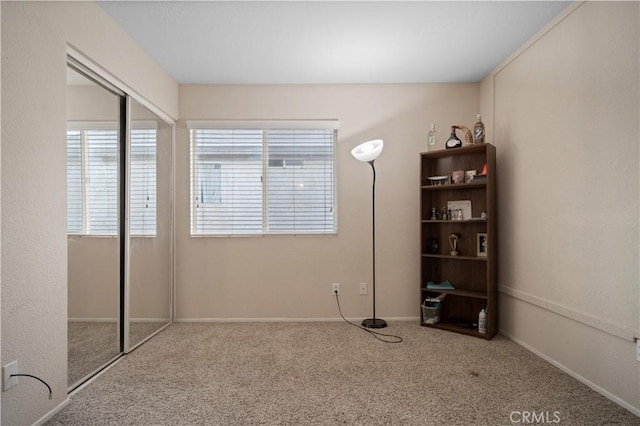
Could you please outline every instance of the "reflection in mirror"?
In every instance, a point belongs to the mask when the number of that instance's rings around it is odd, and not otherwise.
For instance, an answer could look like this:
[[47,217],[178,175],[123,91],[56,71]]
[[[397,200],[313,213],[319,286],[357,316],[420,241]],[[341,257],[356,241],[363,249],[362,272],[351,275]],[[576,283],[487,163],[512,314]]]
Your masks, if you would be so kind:
[[128,281],[129,311],[129,330],[128,351],[168,324],[171,319],[172,257],[172,216],[171,183],[172,127],[135,100],[130,99],[131,126],[129,164],[130,177],[129,194],[129,277]]
[[120,324],[120,282],[118,205],[119,201],[119,165],[118,146],[121,97],[109,91],[68,67],[67,74],[67,216],[68,254],[68,386],[72,388],[121,353]]

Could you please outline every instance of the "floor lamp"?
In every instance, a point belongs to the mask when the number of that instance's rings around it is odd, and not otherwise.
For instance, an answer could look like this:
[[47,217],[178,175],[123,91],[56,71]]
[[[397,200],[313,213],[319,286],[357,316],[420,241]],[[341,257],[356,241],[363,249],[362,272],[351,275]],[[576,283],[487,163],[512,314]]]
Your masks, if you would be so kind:
[[376,175],[374,163],[381,153],[383,148],[383,140],[377,139],[360,144],[351,151],[352,155],[359,161],[366,162],[371,165],[373,174],[372,193],[372,254],[372,268],[373,272],[372,279],[373,307],[373,317],[362,320],[362,326],[369,328],[383,328],[387,326],[386,321],[376,317],[376,291],[375,250],[375,185]]

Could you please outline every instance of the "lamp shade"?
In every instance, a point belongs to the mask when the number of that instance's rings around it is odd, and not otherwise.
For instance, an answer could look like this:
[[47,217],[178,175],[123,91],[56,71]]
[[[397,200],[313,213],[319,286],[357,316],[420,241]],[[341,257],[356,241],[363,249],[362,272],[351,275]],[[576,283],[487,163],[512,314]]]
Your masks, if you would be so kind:
[[355,147],[351,152],[354,157],[358,160],[364,162],[369,162],[374,160],[378,158],[381,153],[383,149],[383,139],[370,140],[372,141],[365,142]]

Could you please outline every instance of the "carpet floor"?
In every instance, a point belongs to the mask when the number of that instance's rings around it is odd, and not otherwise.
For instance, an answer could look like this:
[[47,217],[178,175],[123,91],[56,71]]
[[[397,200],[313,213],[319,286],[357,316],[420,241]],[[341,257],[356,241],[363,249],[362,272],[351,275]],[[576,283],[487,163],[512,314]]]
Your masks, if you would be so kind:
[[490,341],[422,327],[412,322],[392,322],[383,332],[403,336],[404,342],[397,344],[382,343],[366,333],[342,322],[323,323],[183,323],[173,324],[120,361],[71,397],[70,403],[45,424],[49,426],[72,425],[509,425],[523,422],[523,416],[532,413],[550,423],[577,425],[640,425],[640,419],[515,343],[499,335]]
[[[68,386],[73,385],[102,366],[120,353],[118,338],[118,322],[68,321]],[[132,346],[147,337],[165,324],[160,322],[131,322],[130,327],[130,339]]]

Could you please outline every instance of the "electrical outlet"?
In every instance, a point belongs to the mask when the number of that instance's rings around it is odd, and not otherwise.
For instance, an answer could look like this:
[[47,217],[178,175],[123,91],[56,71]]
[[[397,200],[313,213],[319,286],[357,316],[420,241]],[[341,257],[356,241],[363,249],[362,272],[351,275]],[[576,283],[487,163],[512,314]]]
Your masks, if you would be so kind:
[[367,295],[367,283],[360,283],[360,295]]
[[640,339],[636,339],[636,357],[637,361],[640,361]]
[[18,374],[18,364],[17,360],[8,364],[3,367],[3,391],[6,391],[14,386],[18,384],[18,377],[11,377],[12,374]]
[[339,283],[333,283],[332,286],[332,294],[339,294]]

